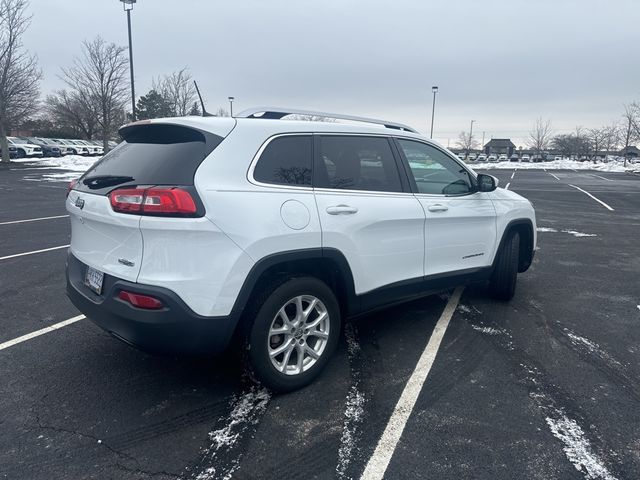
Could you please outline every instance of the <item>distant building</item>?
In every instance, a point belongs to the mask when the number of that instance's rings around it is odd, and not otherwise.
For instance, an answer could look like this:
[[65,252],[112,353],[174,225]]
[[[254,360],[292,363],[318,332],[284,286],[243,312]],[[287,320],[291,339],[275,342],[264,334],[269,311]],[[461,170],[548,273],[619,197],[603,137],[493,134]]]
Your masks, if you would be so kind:
[[624,157],[625,156],[629,158],[636,158],[640,157],[640,150],[638,147],[634,146],[630,146],[628,147],[623,149],[617,154]]
[[510,157],[515,151],[516,147],[513,142],[509,139],[491,139],[484,147],[484,152],[488,155],[492,154],[499,155],[506,155]]

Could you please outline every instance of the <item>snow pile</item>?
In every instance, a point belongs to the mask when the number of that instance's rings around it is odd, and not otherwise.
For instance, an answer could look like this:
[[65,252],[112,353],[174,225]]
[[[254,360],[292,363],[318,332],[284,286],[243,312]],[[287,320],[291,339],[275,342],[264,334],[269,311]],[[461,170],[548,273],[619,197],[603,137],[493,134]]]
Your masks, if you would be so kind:
[[551,161],[537,163],[529,162],[508,162],[488,163],[484,162],[478,163],[477,162],[468,164],[474,169],[514,169],[516,168],[520,170],[529,169],[564,170],[585,170],[607,172],[624,172],[637,170],[638,166],[629,164],[625,167],[623,161],[616,160],[606,163],[596,163],[589,161],[582,162],[573,160],[555,160]]
[[83,173],[102,157],[87,157],[76,155],[66,155],[68,156],[53,158],[55,157],[48,157],[40,159],[16,159],[12,160],[12,163],[27,163],[34,167],[41,168],[66,170],[72,172],[78,172]]

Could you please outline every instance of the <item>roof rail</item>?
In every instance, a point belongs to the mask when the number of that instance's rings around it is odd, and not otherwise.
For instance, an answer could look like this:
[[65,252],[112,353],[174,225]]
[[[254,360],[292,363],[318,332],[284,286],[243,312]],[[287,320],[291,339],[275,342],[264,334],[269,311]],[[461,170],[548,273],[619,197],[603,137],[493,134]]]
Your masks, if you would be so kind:
[[336,119],[360,122],[382,125],[387,128],[406,131],[414,133],[418,133],[415,129],[403,124],[370,118],[324,112],[310,111],[284,108],[272,107],[257,107],[245,110],[235,117],[245,118],[280,119],[289,115],[302,115]]

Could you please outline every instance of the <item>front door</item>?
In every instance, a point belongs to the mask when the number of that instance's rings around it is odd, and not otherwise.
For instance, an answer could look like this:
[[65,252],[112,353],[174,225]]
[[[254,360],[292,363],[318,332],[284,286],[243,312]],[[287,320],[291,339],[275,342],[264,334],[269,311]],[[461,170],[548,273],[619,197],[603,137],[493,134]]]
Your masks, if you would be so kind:
[[459,163],[444,151],[430,144],[406,139],[397,139],[398,143],[411,172],[411,178],[415,180],[416,196],[423,207],[426,216],[425,229],[425,275],[427,276],[489,266],[496,239],[496,212],[493,204],[487,193],[477,192],[471,174]]

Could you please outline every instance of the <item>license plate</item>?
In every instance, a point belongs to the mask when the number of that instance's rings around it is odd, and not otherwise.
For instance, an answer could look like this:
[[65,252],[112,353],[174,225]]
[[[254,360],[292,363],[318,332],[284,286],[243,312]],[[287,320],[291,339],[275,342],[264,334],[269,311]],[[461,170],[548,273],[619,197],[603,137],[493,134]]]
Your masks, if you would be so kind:
[[104,277],[104,273],[98,270],[88,266],[85,276],[85,284],[92,290],[98,294],[101,294],[102,286]]

